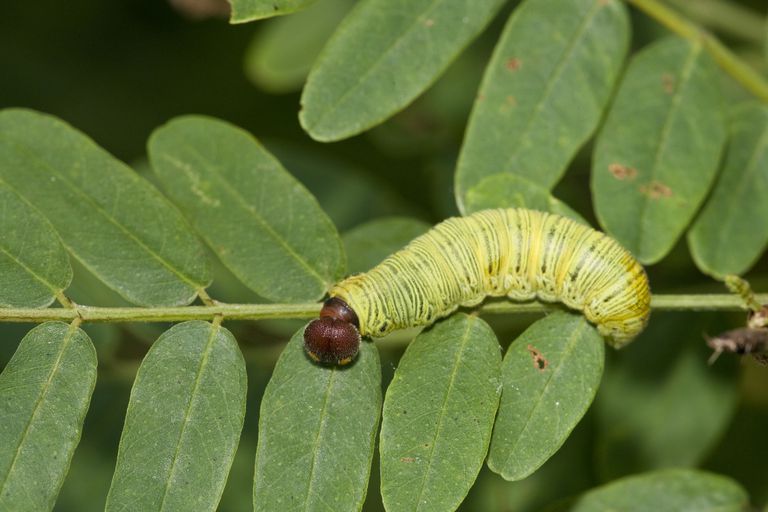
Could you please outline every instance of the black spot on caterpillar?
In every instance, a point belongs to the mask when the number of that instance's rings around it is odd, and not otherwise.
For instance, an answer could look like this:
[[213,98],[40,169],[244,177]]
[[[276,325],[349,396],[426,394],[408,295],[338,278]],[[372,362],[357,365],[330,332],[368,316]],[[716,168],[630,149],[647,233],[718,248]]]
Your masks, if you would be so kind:
[[561,216],[525,209],[498,209],[481,211],[469,216],[446,219],[368,272],[351,276],[332,287],[318,319],[310,323],[304,333],[306,352],[317,362],[346,365],[355,357],[361,336],[382,336],[396,329],[424,325],[449,314],[460,306],[476,306],[487,296],[506,296],[514,300],[524,301],[538,298],[544,301],[558,301],[582,311],[609,343],[619,347],[630,341],[644,329],[650,313],[650,290],[644,269],[618,242],[600,232]]

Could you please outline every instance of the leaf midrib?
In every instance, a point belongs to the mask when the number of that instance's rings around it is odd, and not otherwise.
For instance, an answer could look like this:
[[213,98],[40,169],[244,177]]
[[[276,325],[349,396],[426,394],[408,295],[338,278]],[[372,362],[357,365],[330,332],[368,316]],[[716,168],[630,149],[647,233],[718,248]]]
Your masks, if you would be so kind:
[[[226,173],[211,170],[207,171],[212,175],[218,177],[225,188],[252,217],[272,239],[276,241],[278,245],[284,249],[286,253],[290,256],[325,288],[328,288],[328,281],[316,270],[280,236],[256,209],[248,203],[244,197],[239,193],[238,189],[230,184],[226,177]],[[215,166],[192,146],[184,146],[192,154],[208,169],[217,169]],[[186,173],[183,162],[175,158],[170,154],[165,152],[160,154],[164,160]]]
[[0,252],[8,257],[8,259],[17,265],[50,290],[54,295],[64,289],[58,286],[55,286],[42,276],[37,273],[21,261],[16,256],[12,255],[4,244],[0,244]]
[[469,338],[469,333],[472,327],[473,319],[469,318],[464,332],[461,341],[455,362],[451,371],[449,382],[440,408],[438,418],[436,423],[437,427],[431,443],[431,448],[427,460],[427,466],[424,472],[416,503],[416,511],[421,510],[422,497],[424,493],[429,475],[432,469],[433,456],[443,425],[443,419],[446,413],[448,400],[451,395],[460,363],[463,359],[463,354],[466,349]]
[[[9,139],[9,142],[13,142],[17,150],[22,153],[30,159],[35,161],[43,168],[49,171],[59,177],[63,183],[78,195],[84,198],[94,209],[98,213],[111,224],[115,226],[126,235],[128,239],[132,241],[160,264],[195,290],[204,284],[195,282],[181,271],[172,265],[143,242],[135,233],[119,222],[111,215],[97,202],[90,196],[81,190],[71,182],[67,176],[56,169],[22,143],[15,140]],[[10,187],[21,196],[26,198],[26,194],[21,193],[14,187]],[[70,244],[65,242],[65,244],[72,249]]]
[[531,424],[531,419],[542,404],[542,400],[555,376],[561,372],[572,351],[574,350],[582,336],[582,332],[589,327],[582,320],[579,324],[577,329],[570,336],[564,350],[561,354],[560,359],[560,363],[557,368],[552,371],[541,389],[535,404],[531,409],[526,419],[522,430],[514,441],[504,462],[503,466],[507,467],[512,456],[515,455],[516,448],[528,430]]
[[[736,192],[732,194],[728,193],[729,198],[740,198],[757,169],[757,164],[760,158],[768,146],[768,126],[765,126],[757,142],[744,171],[739,177]],[[719,243],[715,245],[715,261],[722,261],[723,254],[733,254],[733,248],[725,243],[728,234],[732,232],[731,226],[738,210],[738,199],[736,207],[728,208],[723,209],[721,219],[715,226]]]
[[[425,9],[412,17],[413,22],[404,28],[400,34],[390,42],[390,43],[371,64],[367,70],[358,76],[354,83],[349,86],[344,92],[319,115],[313,123],[307,124],[307,128],[311,130],[322,124],[323,120],[331,113],[337,110],[338,106],[345,101],[348,96],[355,92],[381,64],[393,49],[401,44],[410,34],[416,27],[422,24],[421,18],[435,9],[443,0],[433,0]],[[323,58],[319,63],[323,64],[327,61]],[[306,115],[303,116],[306,124]]]
[[159,506],[160,511],[164,510],[166,501],[176,469],[182,444],[187,427],[190,422],[189,420],[203,375],[208,365],[208,361],[221,326],[214,324],[207,324],[210,328],[210,332],[195,379],[184,413],[182,424],[180,429],[170,467]]
[[[307,485],[305,506],[304,508],[305,512],[309,511],[311,507],[311,503],[310,499],[313,494],[313,489],[317,465],[317,456],[323,433],[327,425],[328,415],[326,414],[328,409],[329,399],[336,375],[339,370],[337,368],[333,368],[330,373],[323,397],[323,403],[320,413],[318,430],[312,445],[310,471]],[[316,368],[311,369],[316,370]]]
[[522,147],[519,141],[530,131],[530,127],[539,116],[545,103],[554,89],[555,85],[559,80],[566,66],[582,38],[583,38],[599,10],[605,7],[598,1],[594,1],[592,7],[586,14],[573,37],[569,45],[563,51],[554,70],[550,75],[551,77],[534,107],[530,112],[524,127],[520,132],[517,144],[511,144],[513,150],[504,163],[502,170],[511,169],[511,164],[518,156]]
[[12,474],[32,425],[40,410],[45,399],[49,393],[53,379],[56,375],[61,364],[61,361],[78,329],[74,324],[70,324],[66,333],[60,350],[43,387],[36,401],[31,415],[25,426],[11,463],[5,477],[0,484],[0,498],[2,498],[4,490]]
[[[675,89],[670,106],[665,117],[654,153],[653,160],[650,169],[649,184],[654,182],[662,156],[665,152],[669,139],[668,134],[671,129],[672,121],[676,119],[683,95],[683,91],[690,83],[690,79],[694,69],[694,65],[702,51],[702,45],[689,42],[690,50],[678,79],[679,85]],[[648,260],[645,250],[648,230],[643,227],[648,225],[647,216],[651,199],[643,194],[641,198],[640,207],[636,244],[638,255]]]

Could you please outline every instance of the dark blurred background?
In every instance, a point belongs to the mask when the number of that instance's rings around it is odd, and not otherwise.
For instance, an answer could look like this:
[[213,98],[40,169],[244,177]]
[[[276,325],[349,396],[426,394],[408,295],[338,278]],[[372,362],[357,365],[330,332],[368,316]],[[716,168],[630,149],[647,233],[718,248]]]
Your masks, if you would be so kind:
[[[152,130],[176,115],[195,113],[219,117],[247,129],[261,140],[317,197],[342,232],[365,221],[384,215],[411,216],[432,223],[455,213],[451,177],[465,125],[484,66],[514,2],[510,2],[493,23],[424,96],[385,124],[347,141],[330,144],[316,143],[300,129],[297,117],[302,77],[325,35],[355,0],[320,0],[314,9],[327,6],[330,18],[320,21],[316,13],[289,23],[291,17],[233,26],[226,22],[226,4],[215,0],[115,0],[3,1],[0,8],[0,107],[25,107],[47,112],[66,120],[148,178],[144,144]],[[724,356],[712,369],[691,370],[684,361],[693,356],[699,369],[708,356],[701,335],[739,325],[743,315],[663,314],[635,348],[610,356],[599,400],[563,448],[540,472],[522,482],[508,483],[484,469],[462,510],[533,510],[611,478],[661,465],[631,451],[647,442],[642,431],[618,435],[610,428],[621,409],[606,392],[627,392],[652,403],[656,393],[670,392],[676,398],[649,411],[647,431],[652,436],[712,422],[705,447],[662,464],[702,466],[731,475],[747,486],[756,504],[764,505],[768,497],[768,450],[763,439],[768,428],[768,368]],[[99,379],[86,422],[84,436],[55,510],[103,510],[132,379],[147,347],[167,325],[105,325],[86,327],[99,351]],[[284,342],[303,322],[229,322],[248,361],[249,404],[242,441],[220,509],[228,511],[250,510],[259,401]],[[755,11],[754,20],[737,28],[706,17],[703,2],[672,1],[711,28],[749,62],[765,71],[765,55],[757,36],[765,34],[765,0],[729,2]],[[664,261],[649,270],[654,292],[723,292],[724,288],[696,271],[683,240]],[[589,194],[589,146],[576,159],[554,193],[594,223]],[[80,303],[120,305],[122,301],[76,265],[71,296]],[[260,301],[218,265],[210,295],[223,301]],[[387,382],[409,335],[401,334],[379,343]],[[0,369],[30,326],[0,325]],[[633,14],[633,47],[638,48],[665,32],[653,22]],[[505,347],[532,319],[489,317]],[[768,260],[764,257],[747,276],[759,291],[768,290]],[[366,510],[381,510],[375,464]],[[747,96],[726,79],[725,89],[734,102]],[[627,374],[638,382],[636,389],[621,391]]]

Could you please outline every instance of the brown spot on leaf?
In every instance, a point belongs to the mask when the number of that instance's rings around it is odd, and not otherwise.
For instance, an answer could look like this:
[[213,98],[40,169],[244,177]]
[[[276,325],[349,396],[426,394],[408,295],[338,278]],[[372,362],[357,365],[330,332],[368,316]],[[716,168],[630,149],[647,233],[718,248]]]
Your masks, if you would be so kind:
[[413,457],[401,457],[400,460],[400,462],[408,463],[412,463],[415,462],[416,459]]
[[638,172],[635,168],[617,163],[613,163],[608,166],[609,170],[614,177],[619,180],[634,180],[637,176]]
[[672,196],[672,190],[667,186],[661,182],[653,181],[646,185],[640,185],[640,192],[645,195],[652,199],[668,198]]
[[673,75],[667,73],[663,73],[661,79],[662,87],[667,94],[673,94],[675,90],[675,79]]
[[534,367],[540,371],[544,371],[548,366],[548,362],[541,352],[534,347],[530,344],[528,344],[527,349],[531,355],[533,360]]
[[478,102],[481,102],[485,100],[485,95],[483,94],[478,94],[476,99],[477,99]]
[[428,28],[433,26],[434,24],[435,23],[433,19],[425,19],[423,23],[425,27],[427,27]]
[[511,71],[516,71],[520,68],[522,64],[521,60],[515,57],[508,58],[505,64],[506,68]]

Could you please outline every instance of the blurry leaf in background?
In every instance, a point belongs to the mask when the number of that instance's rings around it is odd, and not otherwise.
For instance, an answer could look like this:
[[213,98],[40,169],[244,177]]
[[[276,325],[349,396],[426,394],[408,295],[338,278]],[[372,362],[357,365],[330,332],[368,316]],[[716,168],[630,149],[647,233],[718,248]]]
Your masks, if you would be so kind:
[[551,195],[547,189],[523,177],[508,173],[499,173],[484,178],[467,192],[464,207],[465,215],[489,208],[525,208],[558,214],[569,218],[585,225],[590,225],[585,219],[566,204]]
[[416,219],[403,217],[387,217],[376,219],[360,225],[344,233],[342,237],[346,250],[348,262],[348,273],[366,272],[378,264],[389,255],[403,248],[413,239],[429,230],[431,226],[424,222]]
[[571,512],[604,512],[608,510],[619,510],[626,512],[669,511],[680,512],[744,512],[748,508],[749,498],[743,489],[734,481],[725,477],[695,470],[683,469],[670,469],[624,478],[590,491],[578,499],[575,504],[567,509]]
[[668,253],[690,222],[707,194],[715,178],[726,134],[718,77],[721,73],[701,46],[679,38],[667,38],[653,44],[634,55],[595,145],[592,173],[592,187],[596,213],[601,225],[644,264],[656,263]]
[[20,197],[2,181],[0,181],[0,251],[0,307],[44,307],[50,305],[56,295],[68,287],[72,278],[72,271],[67,254],[53,226],[35,209]]
[[229,0],[232,8],[230,23],[243,23],[260,19],[289,14],[304,9],[318,0]]
[[359,510],[365,498],[381,406],[381,372],[378,351],[372,342],[362,341],[357,358],[348,366],[321,366],[312,362],[303,350],[303,326],[294,335],[281,355],[262,399],[259,422],[259,434],[254,476],[253,499],[255,512],[307,510]]
[[52,509],[81,435],[83,423],[96,381],[96,353],[88,336],[79,328],[60,322],[47,322],[34,328],[25,336],[15,354],[0,376],[0,485],[0,510],[38,512]]
[[114,474],[105,510],[159,510],[166,507],[170,510],[214,510],[219,502],[240,436],[245,411],[246,385],[245,365],[235,339],[225,328],[200,321],[190,321],[176,325],[163,334],[152,347],[139,368],[131,393]]
[[520,480],[531,474],[549,459],[561,446],[588,409],[597,391],[603,371],[604,343],[594,327],[582,316],[573,313],[555,312],[536,322],[510,345],[502,365],[503,392],[491,442],[488,467],[508,480]]
[[300,90],[313,63],[330,35],[354,4],[354,0],[320,0],[302,12],[264,22],[246,50],[244,61],[244,68],[246,75],[254,84],[271,93],[286,93]]
[[598,434],[596,445],[596,466],[598,474],[605,481],[624,475],[658,468],[697,465],[714,446],[730,423],[738,400],[736,361],[722,357],[712,366],[707,364],[709,353],[702,336],[703,332],[717,333],[724,325],[716,317],[676,312],[672,313],[655,313],[646,331],[636,340],[609,360],[604,380],[596,401],[596,415]]
[[697,266],[708,274],[721,277],[727,274],[743,274],[754,264],[763,252],[768,242],[768,107],[757,103],[741,105],[732,115],[731,138],[726,151],[722,172],[711,195],[688,234],[688,243]]
[[167,306],[188,304],[196,297],[197,289],[205,287],[210,281],[210,269],[201,243],[182,216],[157,190],[124,164],[113,157],[80,132],[56,118],[29,110],[9,109],[0,112],[0,175],[13,189],[45,215],[57,231],[68,250],[102,281],[131,302],[144,306]]
[[591,472],[580,468],[589,468],[592,463],[592,443],[591,414],[588,414],[576,427],[561,448],[535,472],[524,479],[512,482],[505,480],[486,467],[479,475],[476,483],[459,510],[465,512],[489,511],[504,512],[510,511],[521,512],[539,512],[547,505],[569,496],[585,491],[595,485]]
[[416,213],[416,208],[410,204],[387,182],[373,170],[359,168],[345,160],[340,156],[336,157],[306,145],[301,145],[283,140],[269,140],[264,143],[268,148],[291,173],[295,177],[311,191],[340,232],[363,222],[385,215],[403,215]]
[[[490,42],[495,34],[493,28],[485,32],[453,61],[435,83],[406,108],[367,132],[367,136],[381,152],[396,155],[400,158],[433,154],[434,152],[450,150],[455,153],[465,129],[466,122],[472,107],[472,101],[479,86],[483,71],[490,56]],[[455,165],[455,155],[448,171],[451,180]]]
[[[768,444],[764,443],[765,435],[768,430],[768,411],[764,404],[748,404],[742,402],[725,435],[724,440],[708,457],[704,466],[708,470],[727,474],[734,478],[748,490],[754,504],[761,506],[768,506]],[[764,371],[764,367],[760,367],[759,371]],[[764,388],[759,391],[764,393]]]
[[626,54],[629,40],[629,24],[625,6],[619,0],[527,0],[514,11],[488,65],[469,123],[456,172],[456,198],[461,211],[468,212],[464,204],[468,191],[485,177],[502,172],[519,175],[550,190],[559,179],[573,156],[595,130],[609,99]]
[[149,142],[148,149],[153,169],[171,198],[187,216],[192,224],[227,267],[250,288],[269,300],[292,302],[318,299],[343,275],[346,263],[342,244],[335,227],[311,194],[286,171],[279,162],[248,133],[226,122],[200,116],[182,116],[155,130]]
[[383,413],[380,443],[381,469],[381,491],[386,510],[396,511],[420,510],[451,511],[456,509],[472,486],[486,456],[501,389],[500,369],[501,361],[500,349],[494,333],[482,319],[461,313],[457,313],[425,330],[408,347],[387,390]]
[[406,106],[428,87],[490,21],[504,2],[500,0],[368,0],[359,3],[334,33],[310,72],[302,97],[301,124],[312,137],[320,141],[340,140],[359,133],[381,122]]

